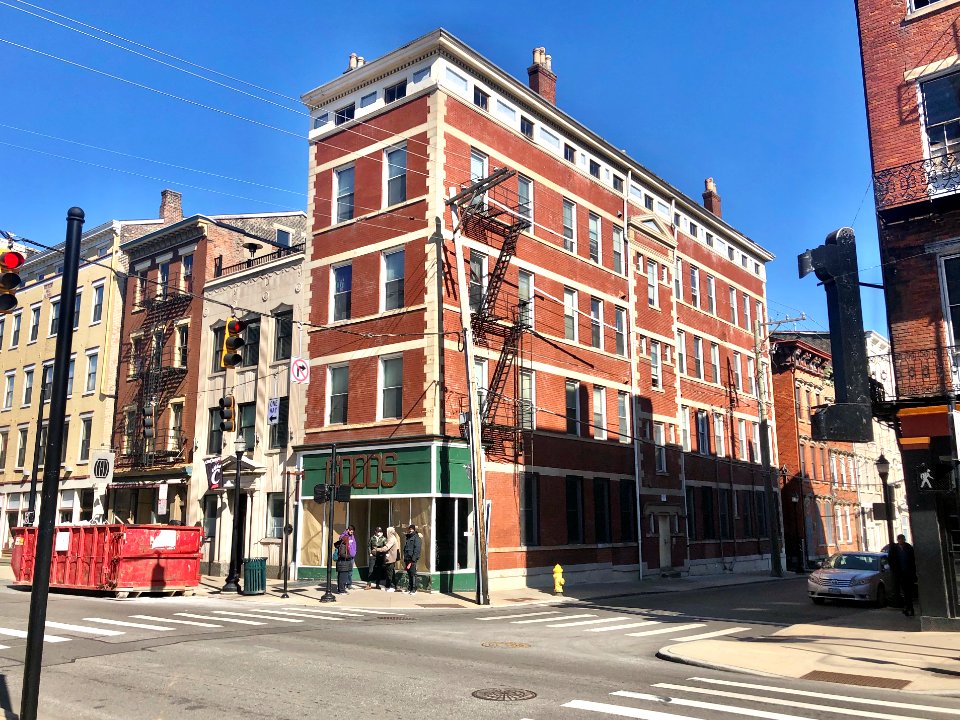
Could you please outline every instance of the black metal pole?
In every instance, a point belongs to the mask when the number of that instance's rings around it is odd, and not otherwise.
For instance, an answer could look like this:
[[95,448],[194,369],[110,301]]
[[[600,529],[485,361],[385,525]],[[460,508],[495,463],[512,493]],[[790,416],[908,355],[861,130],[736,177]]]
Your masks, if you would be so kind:
[[289,598],[288,591],[289,563],[289,535],[288,531],[289,521],[289,474],[285,468],[283,483],[284,512],[282,533],[283,535],[283,592],[281,597],[285,599]]
[[325,480],[330,489],[328,504],[328,535],[326,565],[326,589],[320,600],[322,602],[336,602],[336,597],[332,591],[332,577],[333,531],[334,509],[334,497],[337,484],[337,445],[333,443],[331,453],[331,468]]
[[34,525],[36,520],[36,498],[38,486],[39,460],[44,411],[44,397],[46,388],[46,384],[43,380],[43,372],[41,368],[41,384],[39,408],[36,429],[34,453],[33,459],[28,502],[28,520],[25,525]]
[[891,498],[890,487],[888,483],[888,473],[882,473],[881,477],[887,529],[889,547],[888,552],[892,549],[894,542],[893,509],[893,505]]
[[228,576],[221,592],[239,593],[240,556],[242,549],[242,533],[243,529],[241,513],[240,465],[243,451],[236,451],[236,469],[234,486],[235,494],[235,499],[233,517],[232,541]]
[[20,720],[37,720],[41,669],[55,519],[60,474],[67,393],[67,386],[74,322],[74,312],[84,211],[74,206],[67,212],[67,226],[60,300],[61,310],[58,320],[49,427],[46,448],[46,457],[53,460],[45,463],[32,585],[21,701]]
[[781,556],[781,539],[782,541],[778,496],[773,487],[775,480],[780,475],[772,471],[771,464],[771,450],[769,442],[769,427],[767,418],[763,417],[759,423],[761,461],[765,479],[765,495],[771,544],[771,577],[784,577]]

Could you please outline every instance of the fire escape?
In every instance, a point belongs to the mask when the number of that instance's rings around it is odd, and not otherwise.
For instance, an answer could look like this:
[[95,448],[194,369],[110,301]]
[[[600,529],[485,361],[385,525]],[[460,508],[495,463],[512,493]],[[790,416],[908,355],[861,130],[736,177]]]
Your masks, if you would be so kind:
[[[447,205],[456,206],[463,236],[495,248],[499,244],[497,259],[484,284],[481,270],[470,263],[470,289],[471,327],[476,345],[499,351],[489,386],[480,396],[481,440],[489,454],[503,456],[520,453],[521,447],[519,440],[521,429],[529,424],[527,420],[533,408],[521,406],[519,387],[518,357],[523,362],[522,344],[525,333],[529,330],[529,308],[516,297],[503,297],[505,275],[515,253],[519,234],[532,224],[526,216],[530,209],[506,183],[517,174],[515,170],[500,167],[487,177],[478,180],[448,200]],[[512,379],[512,391],[506,392]]]

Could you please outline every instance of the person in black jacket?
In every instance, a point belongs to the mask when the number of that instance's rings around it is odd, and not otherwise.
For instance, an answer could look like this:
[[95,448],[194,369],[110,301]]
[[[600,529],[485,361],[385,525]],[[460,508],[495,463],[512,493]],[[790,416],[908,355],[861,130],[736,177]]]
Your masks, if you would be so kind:
[[417,530],[416,525],[412,524],[407,528],[403,551],[404,567],[407,573],[409,581],[409,587],[408,594],[415,594],[417,585],[417,564],[421,556],[422,546],[422,539]]
[[897,543],[889,549],[890,564],[903,601],[903,614],[909,616],[914,616],[915,612],[913,604],[917,574],[914,547],[906,541],[905,535],[897,535]]

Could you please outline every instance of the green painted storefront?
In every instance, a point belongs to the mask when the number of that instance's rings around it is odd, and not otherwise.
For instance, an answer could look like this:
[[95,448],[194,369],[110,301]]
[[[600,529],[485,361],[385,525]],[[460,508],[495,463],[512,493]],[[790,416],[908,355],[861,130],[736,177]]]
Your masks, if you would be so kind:
[[[339,484],[351,486],[351,503],[336,503],[333,527],[337,535],[349,524],[355,524],[358,541],[357,564],[354,574],[356,580],[366,579],[367,540],[375,526],[399,528],[415,522],[423,536],[423,553],[418,566],[422,582],[429,578],[431,588],[445,592],[473,590],[475,586],[472,488],[466,467],[470,460],[468,447],[435,442],[416,444],[371,445],[340,448],[337,454]],[[301,454],[303,477],[298,514],[297,579],[326,579],[326,506],[313,503],[314,487],[327,483],[331,472],[331,450],[315,451]]]

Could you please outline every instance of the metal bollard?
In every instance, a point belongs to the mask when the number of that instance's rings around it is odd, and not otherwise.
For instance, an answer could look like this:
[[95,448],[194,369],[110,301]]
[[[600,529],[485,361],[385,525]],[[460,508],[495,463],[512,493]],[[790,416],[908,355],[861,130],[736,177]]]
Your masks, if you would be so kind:
[[563,576],[563,568],[558,564],[556,564],[553,570],[554,582],[554,595],[563,595],[563,587],[565,583]]

